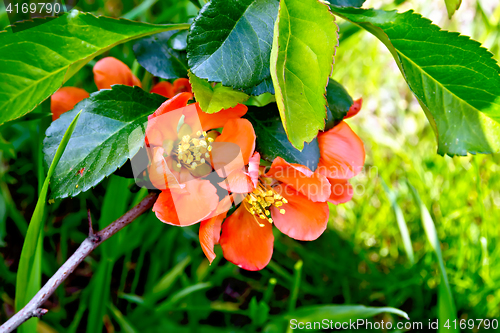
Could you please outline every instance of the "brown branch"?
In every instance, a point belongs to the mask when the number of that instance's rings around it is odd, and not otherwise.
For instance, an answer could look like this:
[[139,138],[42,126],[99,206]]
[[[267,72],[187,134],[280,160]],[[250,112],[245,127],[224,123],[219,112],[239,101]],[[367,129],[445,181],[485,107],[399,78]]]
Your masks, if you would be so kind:
[[[137,205],[107,227],[95,234],[91,233],[74,253],[49,280],[42,288],[30,301],[26,306],[12,317],[0,327],[0,333],[8,333],[13,331],[23,323],[34,316],[39,318],[49,311],[41,307],[54,292],[57,288],[76,268],[89,254],[103,242],[120,230],[129,224],[142,214],[152,207],[158,196],[156,193],[151,193]],[[89,212],[89,222],[91,227],[90,214]]]

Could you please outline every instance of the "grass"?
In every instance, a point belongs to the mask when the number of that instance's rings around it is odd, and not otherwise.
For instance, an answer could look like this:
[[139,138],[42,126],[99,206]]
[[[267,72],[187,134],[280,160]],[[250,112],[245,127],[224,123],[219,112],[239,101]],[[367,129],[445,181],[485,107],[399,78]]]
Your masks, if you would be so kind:
[[[148,213],[122,231],[85,261],[49,301],[50,312],[41,320],[47,332],[171,332],[285,331],[273,321],[278,317],[307,306],[339,304],[360,304],[368,306],[390,306],[406,311],[413,322],[439,318],[438,295],[442,281],[437,260],[422,223],[420,207],[408,184],[413,185],[434,222],[451,291],[459,319],[500,318],[500,254],[498,224],[500,217],[500,156],[443,157],[436,155],[436,141],[424,114],[411,95],[390,55],[379,42],[366,33],[356,33],[343,40],[337,54],[334,77],[347,87],[354,98],[364,97],[364,106],[360,114],[349,122],[366,144],[367,158],[365,172],[353,181],[357,193],[350,203],[332,207],[329,228],[316,242],[297,242],[277,232],[272,263],[261,272],[246,272],[223,260],[219,247],[215,262],[210,267],[198,243],[198,226],[178,228],[160,223],[152,213]],[[39,145],[37,133],[40,119],[3,125],[0,134],[6,141],[0,153],[0,260],[0,323],[13,311],[16,273],[25,232],[37,200],[37,157],[31,152]],[[90,208],[96,225],[103,227],[140,199],[144,192],[132,193],[129,181],[114,175],[93,190],[48,206],[42,266],[44,283],[87,236],[86,209]],[[132,12],[137,18],[157,22],[185,22],[196,8],[190,1],[184,2],[181,12],[169,12],[169,1],[155,3],[152,8],[132,11],[139,2],[124,1],[113,7],[99,0],[91,4],[81,3],[82,9],[117,15]],[[394,209],[395,204],[399,207],[408,231],[414,262],[410,261]],[[86,67],[69,82],[92,87],[91,70]],[[111,50],[112,54],[131,64],[130,44]],[[486,41],[498,29],[485,30],[483,19],[477,14],[476,30]],[[380,314],[375,320],[404,321],[394,314]],[[384,182],[394,195],[392,199],[385,194]],[[46,102],[36,113],[47,108]]]

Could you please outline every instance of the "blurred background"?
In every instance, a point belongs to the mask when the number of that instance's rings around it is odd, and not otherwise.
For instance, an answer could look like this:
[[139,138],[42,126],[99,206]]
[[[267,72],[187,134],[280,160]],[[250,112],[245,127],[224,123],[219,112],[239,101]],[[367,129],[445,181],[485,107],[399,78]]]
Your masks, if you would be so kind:
[[[316,242],[297,242],[277,232],[273,258],[268,267],[260,272],[247,272],[224,260],[218,247],[217,258],[210,267],[198,244],[198,226],[177,228],[162,224],[152,213],[145,215],[96,250],[54,294],[46,306],[50,310],[38,327],[40,332],[269,332],[280,331],[272,320],[297,307],[331,304],[361,304],[369,306],[390,306],[406,311],[415,323],[439,318],[442,312],[438,305],[439,290],[445,283],[439,272],[439,258],[426,237],[418,196],[431,215],[426,222],[434,225],[441,244],[441,253],[459,319],[500,318],[500,168],[498,155],[451,157],[438,156],[435,136],[422,110],[411,93],[390,53],[375,37],[338,18],[341,40],[336,56],[333,77],[347,88],[353,98],[363,98],[363,109],[349,123],[366,144],[367,158],[365,172],[352,180],[356,190],[352,202],[332,207],[329,228]],[[4,322],[13,312],[16,271],[27,225],[35,206],[44,168],[40,145],[50,118],[22,119],[0,126],[0,322]],[[121,215],[144,196],[144,192],[131,193],[133,181],[112,175],[93,190],[72,199],[59,200],[49,206],[46,222],[43,261],[44,283],[87,236],[86,209],[90,208],[95,222],[102,228]],[[395,1],[367,0],[363,7],[403,11],[414,9],[443,28],[469,35],[490,49],[498,61],[500,54],[500,4],[491,0],[464,0],[452,19],[448,19],[444,1],[433,0]],[[152,0],[80,0],[76,8],[98,14],[156,23],[189,22],[199,10],[198,1]],[[95,91],[91,62],[66,84]],[[117,57],[133,68],[134,56],[129,43],[114,48],[105,54]],[[3,27],[10,23],[0,3],[0,22]],[[373,319],[398,322],[400,318],[386,314]],[[45,101],[34,113],[49,113],[49,105]],[[468,329],[464,332],[479,332],[483,329]]]

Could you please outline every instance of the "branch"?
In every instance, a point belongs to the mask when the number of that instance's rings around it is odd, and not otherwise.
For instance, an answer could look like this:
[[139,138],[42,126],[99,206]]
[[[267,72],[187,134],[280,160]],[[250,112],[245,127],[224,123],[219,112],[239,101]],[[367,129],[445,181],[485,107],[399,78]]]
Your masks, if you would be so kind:
[[[92,231],[89,236],[80,246],[75,252],[60,268],[31,300],[26,306],[12,317],[0,327],[0,333],[10,333],[30,318],[35,317],[39,318],[49,311],[41,307],[54,292],[57,288],[76,268],[89,254],[103,242],[120,230],[129,224],[142,214],[152,207],[158,196],[158,193],[151,193],[146,197],[137,205],[107,227],[95,234]],[[91,227],[90,213],[89,215],[89,222]]]

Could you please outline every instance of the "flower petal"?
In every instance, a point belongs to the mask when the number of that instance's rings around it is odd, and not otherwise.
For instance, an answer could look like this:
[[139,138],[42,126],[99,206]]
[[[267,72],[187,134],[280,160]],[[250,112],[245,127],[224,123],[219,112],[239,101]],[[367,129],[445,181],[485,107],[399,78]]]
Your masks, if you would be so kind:
[[155,146],[162,146],[164,141],[167,140],[176,141],[178,133],[177,128],[180,119],[187,110],[196,108],[192,105],[186,106],[187,101],[192,98],[192,94],[188,93],[182,93],[166,101],[152,114],[148,118],[148,122],[146,130],[146,137],[145,139],[148,146],[152,145]]
[[89,93],[84,90],[80,88],[72,87],[62,87],[51,96],[51,105],[52,119],[53,121],[59,118],[61,114],[68,111],[73,109],[76,104],[82,100],[89,97]]
[[248,174],[252,182],[254,188],[257,187],[258,178],[259,176],[260,158],[260,154],[256,151],[253,156],[249,159],[248,172]]
[[320,158],[316,172],[331,178],[342,179],[348,179],[353,177],[360,172],[364,164],[365,158],[365,152],[363,143],[360,138],[356,135],[346,123],[343,121],[331,129],[318,135],[318,141],[320,152]]
[[110,89],[112,85],[116,84],[120,84],[130,86],[135,86],[142,87],[140,80],[133,74],[128,66],[119,60],[113,57],[107,57],[98,61],[93,67],[94,79],[96,85],[99,90],[104,89]]
[[154,113],[149,116],[148,117],[149,120],[153,118],[157,117],[174,110],[182,108],[186,106],[187,106],[188,101],[194,97],[191,93],[180,93],[169,99],[163,103],[162,104]]
[[220,237],[221,227],[222,222],[224,219],[226,214],[222,214],[220,215],[214,216],[206,220],[201,221],[200,225],[199,234],[199,240],[203,251],[210,263],[212,263],[216,256],[214,251],[214,247],[218,242]]
[[[222,231],[220,239],[220,244],[222,248],[224,257],[229,261],[242,268],[247,270],[254,271],[263,269],[269,262],[272,256],[274,237],[272,231],[272,224],[264,220],[257,222],[255,217],[246,210],[242,204],[231,216],[226,219],[222,226]],[[264,226],[259,226],[259,222]]]
[[344,119],[347,119],[352,117],[359,113],[360,109],[361,111],[363,101],[361,97],[360,99],[354,101]]
[[209,114],[202,111],[199,107],[198,103],[196,103],[197,107],[198,116],[201,123],[204,131],[217,128],[224,127],[228,121],[234,119],[238,119],[245,115],[248,109],[244,104],[239,104],[232,108],[222,110],[218,112],[213,114]]
[[214,250],[214,245],[219,243],[220,236],[221,232],[221,225],[227,214],[227,212],[231,206],[231,196],[227,196],[219,202],[219,204],[214,212],[212,212],[212,216],[200,222],[199,236],[200,244],[204,253],[210,262],[211,264],[216,256]]
[[236,143],[228,142],[212,142],[212,149],[210,153],[210,158],[211,164],[213,168],[221,178],[225,178],[229,175],[234,172],[244,172],[245,165],[240,147]]
[[219,200],[216,189],[208,180],[193,180],[186,183],[185,189],[169,189],[162,191],[153,207],[153,209],[158,219],[165,223],[180,226],[186,226],[194,224],[203,220],[209,216],[213,210],[217,207]]
[[[303,241],[309,241],[317,239],[326,229],[329,216],[329,208],[327,202],[313,202],[289,186],[281,184],[274,188],[280,195],[287,199],[288,203],[278,208],[272,205],[271,214],[275,225],[280,231],[292,238]],[[281,214],[279,209],[284,209],[285,213]]]
[[162,81],[153,86],[153,87],[150,91],[150,93],[155,93],[163,96],[167,98],[171,98],[175,96],[175,93],[173,85],[170,82],[166,81]]
[[340,204],[345,203],[351,200],[353,196],[353,188],[349,181],[344,179],[337,179],[329,178],[331,186],[331,194],[329,200],[327,201],[337,205]]
[[313,172],[308,168],[299,164],[294,164],[286,162],[282,157],[276,157],[273,162],[269,170],[266,174],[266,176],[274,178],[292,187],[296,190],[305,195],[311,200],[317,202],[326,202],[329,197],[331,192],[330,185],[326,177],[317,173]]
[[215,142],[220,142],[235,143],[240,147],[244,164],[247,165],[255,149],[255,144],[256,136],[252,124],[246,119],[229,119],[226,123],[222,132],[221,135],[216,138]]
[[229,174],[227,178],[223,181],[217,184],[228,191],[235,193],[248,193],[252,192],[255,188],[250,177],[242,170],[235,170]]
[[163,190],[170,188],[180,188],[185,187],[179,183],[179,173],[174,171],[172,165],[173,162],[171,158],[164,158],[164,149],[161,147],[155,147],[152,149],[148,149],[152,156],[151,158],[151,163],[148,167],[149,179],[153,185],[158,189]]
[[179,78],[174,81],[173,88],[175,93],[188,92],[192,93],[191,83],[190,85],[189,79],[185,78]]

